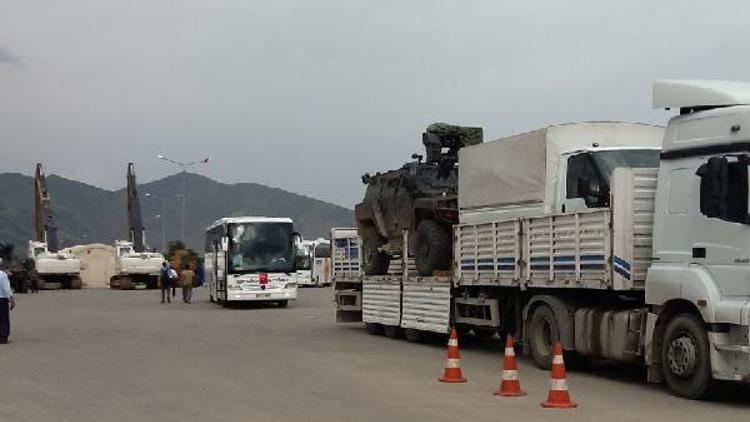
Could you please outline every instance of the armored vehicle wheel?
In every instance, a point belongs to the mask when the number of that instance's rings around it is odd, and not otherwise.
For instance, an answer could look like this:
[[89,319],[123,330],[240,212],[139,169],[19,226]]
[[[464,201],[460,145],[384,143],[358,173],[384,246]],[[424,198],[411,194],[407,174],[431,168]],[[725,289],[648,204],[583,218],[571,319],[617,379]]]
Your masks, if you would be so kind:
[[386,242],[378,233],[375,227],[369,226],[363,232],[362,246],[363,252],[363,269],[366,275],[383,275],[387,273],[391,257],[379,250]]
[[691,399],[704,399],[710,397],[714,390],[714,383],[711,376],[710,349],[704,324],[697,316],[685,313],[676,315],[667,325],[662,345],[661,362],[664,379],[672,392],[679,396]]
[[419,275],[424,276],[431,276],[434,271],[445,270],[449,269],[450,265],[452,244],[451,235],[448,229],[435,221],[427,219],[421,222],[418,227],[416,235],[416,241],[415,262]]

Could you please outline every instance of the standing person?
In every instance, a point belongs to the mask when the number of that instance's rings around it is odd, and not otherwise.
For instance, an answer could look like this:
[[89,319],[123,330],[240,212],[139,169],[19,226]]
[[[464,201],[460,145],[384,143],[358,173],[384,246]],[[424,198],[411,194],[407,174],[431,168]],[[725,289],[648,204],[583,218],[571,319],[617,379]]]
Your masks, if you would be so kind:
[[8,344],[9,342],[8,338],[10,334],[10,318],[9,311],[15,308],[16,304],[8,275],[5,273],[4,268],[0,267],[0,344]]
[[194,271],[191,270],[189,265],[185,264],[180,275],[180,283],[182,287],[183,299],[184,303],[192,303],[192,291],[194,282],[196,277]]
[[161,304],[165,303],[165,298],[168,303],[171,303],[171,298],[169,290],[172,283],[170,271],[172,270],[168,266],[167,262],[163,262],[162,267],[160,271],[160,277],[161,299]]
[[171,282],[172,292],[172,297],[176,297],[176,286],[178,279],[178,275],[176,271],[172,265],[170,263],[169,270],[169,277]]

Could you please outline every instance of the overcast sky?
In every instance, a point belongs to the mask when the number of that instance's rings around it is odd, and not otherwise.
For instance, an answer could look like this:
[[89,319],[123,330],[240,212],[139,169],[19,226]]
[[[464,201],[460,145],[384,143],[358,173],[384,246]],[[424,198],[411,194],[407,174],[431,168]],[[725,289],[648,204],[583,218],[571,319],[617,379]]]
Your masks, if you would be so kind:
[[750,80],[750,1],[653,1],[551,0],[547,1],[327,0],[143,0],[70,0],[62,1],[0,0],[0,172],[32,173],[35,161],[44,162],[48,171],[110,189],[123,187],[126,162],[135,161],[140,182],[150,181],[176,171],[155,157],[160,153],[182,160],[212,158],[199,172],[223,182],[258,182],[352,207],[363,195],[359,176],[364,172],[398,167],[421,147],[421,131],[434,121],[483,126],[487,140],[556,123],[590,120],[625,120],[664,124],[670,113],[651,109],[651,82],[659,78],[712,78]]

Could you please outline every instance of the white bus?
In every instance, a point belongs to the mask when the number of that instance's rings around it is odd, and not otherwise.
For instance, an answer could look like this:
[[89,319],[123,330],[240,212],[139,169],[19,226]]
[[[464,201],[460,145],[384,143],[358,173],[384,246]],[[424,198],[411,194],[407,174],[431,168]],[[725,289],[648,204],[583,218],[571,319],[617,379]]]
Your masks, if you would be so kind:
[[297,283],[299,287],[306,286],[314,286],[312,278],[312,256],[314,245],[314,241],[306,241],[304,240],[296,244],[297,249],[296,254]]
[[293,221],[288,218],[246,217],[220,218],[206,229],[205,256],[205,273],[211,301],[226,306],[229,302],[244,301],[257,301],[276,302],[282,307],[287,307],[289,300],[295,300],[297,296],[296,257],[295,244],[299,242],[300,235],[294,232]]

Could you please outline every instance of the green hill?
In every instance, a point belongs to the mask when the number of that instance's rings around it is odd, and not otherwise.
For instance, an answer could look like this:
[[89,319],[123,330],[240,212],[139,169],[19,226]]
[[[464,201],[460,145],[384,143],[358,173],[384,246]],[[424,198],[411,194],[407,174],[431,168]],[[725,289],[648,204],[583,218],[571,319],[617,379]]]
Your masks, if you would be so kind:
[[[296,228],[306,238],[327,237],[330,227],[350,226],[354,223],[352,210],[308,197],[254,183],[225,184],[189,172],[185,176],[187,196],[185,240],[189,246],[202,251],[204,228],[220,217],[246,215],[291,217],[294,221]],[[48,175],[47,182],[57,220],[61,247],[98,242],[110,244],[117,238],[124,238],[126,234],[126,217],[125,190],[110,191],[54,175]],[[146,228],[148,246],[162,249],[162,229],[167,242],[180,238],[182,209],[182,174],[177,174],[139,186],[140,200]],[[0,174],[0,242],[16,244],[16,251],[23,255],[33,229],[33,177],[14,173]]]

